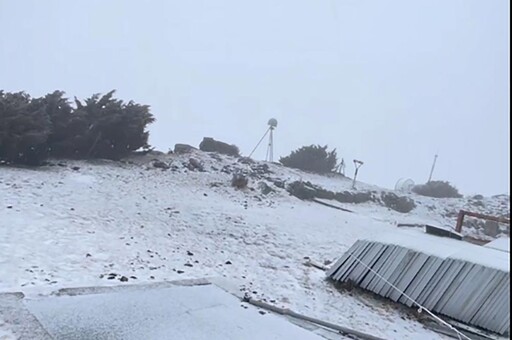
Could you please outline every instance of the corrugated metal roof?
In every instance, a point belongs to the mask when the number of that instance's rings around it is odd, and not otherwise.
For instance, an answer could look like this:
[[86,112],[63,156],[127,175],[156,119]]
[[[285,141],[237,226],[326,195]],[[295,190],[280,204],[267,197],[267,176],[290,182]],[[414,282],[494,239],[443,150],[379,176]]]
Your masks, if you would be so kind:
[[[414,305],[413,301],[434,312],[448,316],[456,320],[487,329],[501,334],[510,333],[510,289],[509,256],[504,252],[459,241],[437,237],[433,237],[415,232],[396,235],[381,236],[381,240],[358,240],[327,272],[328,277],[334,281],[349,282],[400,303],[410,306]],[[486,267],[487,262],[494,264]],[[482,256],[489,258],[481,260]]]
[[394,233],[378,233],[364,239],[370,241],[377,241],[381,243],[397,245],[442,258],[452,258],[479,264],[505,271],[509,271],[510,265],[510,256],[502,251],[488,247],[484,247],[444,237],[439,237],[423,233],[417,230],[411,230],[397,229]]

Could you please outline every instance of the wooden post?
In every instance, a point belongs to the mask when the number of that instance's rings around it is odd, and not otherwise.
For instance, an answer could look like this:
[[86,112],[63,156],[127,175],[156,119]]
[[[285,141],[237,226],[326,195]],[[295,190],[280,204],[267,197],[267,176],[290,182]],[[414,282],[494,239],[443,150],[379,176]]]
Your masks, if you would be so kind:
[[463,210],[460,210],[458,214],[456,228],[455,226],[455,231],[459,233],[461,232],[463,222],[465,213]]

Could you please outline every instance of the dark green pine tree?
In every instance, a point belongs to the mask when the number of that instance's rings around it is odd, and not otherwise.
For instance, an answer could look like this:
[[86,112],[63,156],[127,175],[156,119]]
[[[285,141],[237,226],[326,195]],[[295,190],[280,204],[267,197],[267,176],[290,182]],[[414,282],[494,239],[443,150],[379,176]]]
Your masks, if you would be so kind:
[[87,129],[85,133],[84,145],[81,149],[82,157],[87,158],[95,158],[118,159],[127,155],[131,152],[139,149],[148,147],[148,139],[149,135],[146,129],[147,125],[153,122],[154,118],[150,112],[149,106],[137,104],[133,102],[125,103],[121,100],[113,98],[114,90],[101,97],[97,94],[85,100],[84,104],[77,101],[77,111],[86,118],[88,125]]
[[279,160],[283,165],[289,167],[317,173],[328,173],[333,171],[337,163],[337,157],[336,150],[331,151],[327,151],[327,146],[311,145],[302,147],[299,149],[291,152],[290,156],[283,157]]
[[27,94],[23,92],[13,93],[5,93],[0,90],[0,159],[6,162],[30,165],[38,165],[42,163],[47,156],[48,152],[47,140],[51,130],[51,125],[50,120],[43,103],[39,100],[33,99]]
[[51,133],[48,139],[49,152],[50,156],[60,158],[80,158],[81,149],[84,143],[83,139],[88,127],[87,119],[82,112],[73,109],[68,99],[64,97],[64,91],[55,91],[41,99],[45,106],[46,111],[52,123],[52,128]]

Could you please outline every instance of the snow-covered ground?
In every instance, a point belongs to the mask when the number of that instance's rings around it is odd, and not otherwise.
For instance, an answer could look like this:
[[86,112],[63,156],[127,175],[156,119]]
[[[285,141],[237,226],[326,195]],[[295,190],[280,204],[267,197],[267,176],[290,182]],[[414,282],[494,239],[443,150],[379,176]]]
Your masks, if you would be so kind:
[[[191,155],[150,155],[134,157],[124,162],[94,162],[66,161],[62,164],[34,169],[0,167],[0,292],[22,291],[26,294],[44,294],[60,288],[118,284],[122,282],[137,283],[208,277],[225,277],[255,298],[311,316],[390,339],[439,339],[440,335],[426,329],[418,322],[384,304],[373,304],[360,297],[341,293],[324,280],[325,272],[303,264],[307,257],[317,262],[334,261],[358,239],[379,233],[393,233],[400,222],[447,224],[451,221],[437,213],[441,206],[455,210],[468,202],[461,200],[438,200],[414,197],[419,206],[409,214],[401,214],[375,204],[347,205],[354,213],[345,212],[295,198],[280,188],[264,196],[258,186],[260,179],[252,178],[247,189],[237,190],[230,186],[231,175],[220,170],[227,167],[249,168],[232,158],[197,152],[191,156],[204,163],[205,172],[188,171],[185,166]],[[350,188],[352,181],[339,177],[327,177],[302,173],[272,164],[265,181],[272,186],[268,177],[291,181],[303,179],[331,190],[342,191]],[[165,171],[152,166],[151,160],[156,157],[176,167]],[[358,189],[381,190],[359,182]]]
[[16,338],[13,334],[13,333],[8,330],[8,325],[5,324],[4,321],[0,320],[0,340],[15,340]]

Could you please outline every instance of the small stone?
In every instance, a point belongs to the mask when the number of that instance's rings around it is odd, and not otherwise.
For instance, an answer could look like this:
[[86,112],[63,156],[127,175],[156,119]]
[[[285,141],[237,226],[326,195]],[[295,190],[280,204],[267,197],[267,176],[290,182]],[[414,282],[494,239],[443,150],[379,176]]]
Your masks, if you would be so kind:
[[180,274],[186,273],[182,270],[177,270],[177,273]]
[[12,209],[13,207],[14,206],[11,205],[7,206],[7,209]]
[[87,252],[86,257],[91,257],[92,256],[89,252],[88,254]]
[[259,314],[264,315],[266,314],[266,312],[261,310],[260,309]]
[[192,171],[196,170],[202,172],[204,172],[204,167],[201,163],[201,162],[194,158],[190,158],[189,161],[190,162],[186,165],[189,170]]
[[189,263],[185,263],[184,266],[191,267],[193,267],[193,265]]
[[171,167],[166,163],[162,161],[156,160],[152,163],[153,167],[162,169],[163,170],[167,170]]
[[130,279],[134,279],[134,280],[138,278],[135,276],[130,276]]
[[188,251],[187,250],[187,255],[190,256],[194,256],[194,254],[192,252]]
[[76,166],[73,166],[71,169],[75,171],[81,170],[80,169],[80,167]]
[[120,279],[121,282],[127,282],[129,280],[126,276],[122,276]]
[[228,261],[225,262],[226,265],[231,265],[232,263],[232,262],[228,260]]

